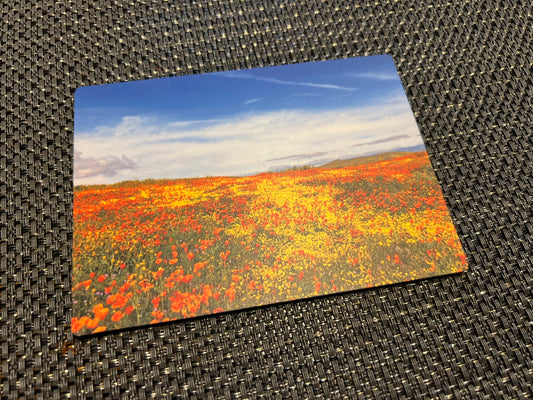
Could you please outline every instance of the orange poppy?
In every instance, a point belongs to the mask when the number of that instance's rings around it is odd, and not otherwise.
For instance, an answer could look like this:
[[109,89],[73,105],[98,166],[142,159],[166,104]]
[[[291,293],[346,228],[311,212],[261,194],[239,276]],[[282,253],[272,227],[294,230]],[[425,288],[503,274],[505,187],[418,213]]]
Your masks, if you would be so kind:
[[121,320],[123,318],[124,314],[120,311],[116,311],[113,315],[111,319],[113,320],[111,321],[117,322]]
[[91,319],[86,323],[86,327],[89,329],[93,329],[97,327],[100,321],[101,320],[97,317]]

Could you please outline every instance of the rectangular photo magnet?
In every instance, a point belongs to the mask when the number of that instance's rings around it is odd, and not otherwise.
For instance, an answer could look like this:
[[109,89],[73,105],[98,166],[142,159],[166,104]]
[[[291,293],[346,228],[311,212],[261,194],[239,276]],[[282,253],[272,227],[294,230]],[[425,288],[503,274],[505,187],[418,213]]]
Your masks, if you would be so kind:
[[383,55],[83,87],[75,92],[74,183],[72,292],[73,307],[72,330],[77,336],[183,319],[461,272],[467,268],[466,258],[391,56]]

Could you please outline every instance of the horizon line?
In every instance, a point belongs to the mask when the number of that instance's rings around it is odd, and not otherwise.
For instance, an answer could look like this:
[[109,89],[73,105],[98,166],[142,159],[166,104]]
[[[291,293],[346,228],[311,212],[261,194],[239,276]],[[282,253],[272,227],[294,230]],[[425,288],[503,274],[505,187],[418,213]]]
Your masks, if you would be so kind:
[[[278,170],[264,171],[238,175],[208,175],[185,177],[163,178],[128,179],[112,183],[77,184],[73,184],[73,189],[100,187],[108,187],[119,186],[126,183],[153,181],[155,182],[187,180],[213,178],[243,178],[257,176],[263,174],[277,174],[288,171],[296,171],[300,169],[319,169],[325,165],[337,162],[347,161],[373,157],[384,154],[393,153],[401,153],[410,154],[424,153],[428,154],[424,145],[420,145],[421,150],[413,150],[409,151],[400,149],[396,150],[391,150],[368,154],[361,155],[353,157],[336,159],[326,162],[322,164],[314,165],[303,164],[298,166],[289,167]],[[400,155],[387,160],[379,160],[374,162],[389,161],[393,159],[401,157]],[[347,168],[346,166],[342,166],[340,167],[332,167],[331,169]],[[357,167],[371,163],[369,162],[354,166]]]

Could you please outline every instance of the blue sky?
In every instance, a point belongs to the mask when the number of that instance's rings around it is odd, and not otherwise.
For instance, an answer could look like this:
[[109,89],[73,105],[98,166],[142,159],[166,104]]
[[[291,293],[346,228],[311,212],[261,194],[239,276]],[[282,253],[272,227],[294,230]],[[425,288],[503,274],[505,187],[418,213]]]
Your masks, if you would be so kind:
[[393,62],[389,56],[366,57],[318,62],[112,84],[79,88],[75,95],[75,155],[74,174],[75,184],[111,183],[127,179],[170,178],[212,175],[242,175],[306,164],[319,165],[332,160],[423,145]]

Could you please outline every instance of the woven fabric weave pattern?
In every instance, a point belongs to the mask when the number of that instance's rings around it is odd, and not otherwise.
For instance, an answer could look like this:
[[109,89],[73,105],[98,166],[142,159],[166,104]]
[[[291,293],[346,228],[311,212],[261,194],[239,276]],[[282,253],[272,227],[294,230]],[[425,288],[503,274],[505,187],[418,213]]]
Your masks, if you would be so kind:
[[[390,1],[356,4],[350,1],[167,1],[106,2],[102,1],[38,2],[7,0],[0,5],[0,318],[0,397],[5,398],[268,398],[438,398],[530,398],[533,391],[533,211],[532,61],[533,53],[532,7],[529,1]],[[78,86],[377,54],[392,54],[466,252],[471,269],[459,275],[274,306],[82,339],[75,338],[68,327],[72,312],[70,290],[72,222],[73,94]]]

